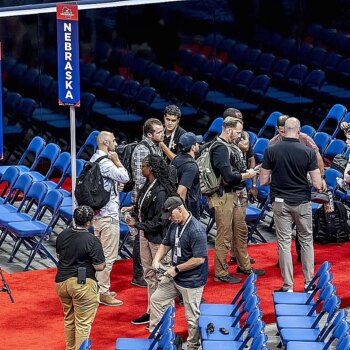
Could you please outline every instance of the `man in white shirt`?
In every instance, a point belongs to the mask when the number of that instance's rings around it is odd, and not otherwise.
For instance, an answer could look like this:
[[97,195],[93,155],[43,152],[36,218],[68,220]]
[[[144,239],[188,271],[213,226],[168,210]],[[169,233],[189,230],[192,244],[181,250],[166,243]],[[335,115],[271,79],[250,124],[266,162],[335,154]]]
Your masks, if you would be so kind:
[[94,213],[94,218],[93,223],[95,236],[98,237],[101,242],[106,260],[106,268],[102,271],[97,272],[96,275],[100,289],[100,303],[109,306],[120,306],[124,302],[115,298],[116,293],[110,290],[110,275],[113,264],[117,260],[120,234],[119,223],[119,199],[117,187],[118,183],[126,184],[129,180],[128,173],[120,161],[116,152],[115,153],[116,141],[112,132],[102,131],[97,137],[97,144],[98,148],[90,160],[92,162],[99,161],[100,170],[104,180],[104,187],[106,191],[110,192],[110,200],[104,207]]

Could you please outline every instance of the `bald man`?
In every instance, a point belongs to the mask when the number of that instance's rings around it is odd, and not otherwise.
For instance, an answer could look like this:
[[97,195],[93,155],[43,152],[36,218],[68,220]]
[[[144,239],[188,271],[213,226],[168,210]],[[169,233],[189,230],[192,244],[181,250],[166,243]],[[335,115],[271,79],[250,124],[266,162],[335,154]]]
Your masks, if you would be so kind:
[[312,228],[311,189],[307,177],[309,172],[312,181],[312,185],[320,192],[322,188],[322,181],[320,171],[318,167],[316,153],[313,149],[304,145],[299,141],[300,131],[300,123],[298,119],[294,118],[288,118],[285,123],[284,130],[285,134],[283,140],[277,144],[268,147],[265,152],[260,174],[260,181],[261,185],[270,185],[271,188],[270,193],[275,223],[278,245],[279,263],[283,281],[282,287],[275,291],[282,292],[292,292],[294,283],[293,274],[293,266],[291,252],[292,230],[292,224],[295,224],[298,232],[298,236],[301,247],[301,259],[306,286],[313,279],[314,267],[314,257]]

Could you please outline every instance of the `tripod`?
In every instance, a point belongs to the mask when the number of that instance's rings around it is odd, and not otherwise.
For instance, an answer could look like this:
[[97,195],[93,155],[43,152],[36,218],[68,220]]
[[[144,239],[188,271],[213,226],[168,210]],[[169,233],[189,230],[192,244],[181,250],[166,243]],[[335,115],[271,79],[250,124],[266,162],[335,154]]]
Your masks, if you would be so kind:
[[0,268],[0,274],[3,285],[3,287],[4,288],[0,289],[0,292],[4,292],[8,293],[10,299],[13,304],[14,302],[14,300],[12,296],[11,291],[7,283],[6,282],[6,281],[2,272],[1,266]]

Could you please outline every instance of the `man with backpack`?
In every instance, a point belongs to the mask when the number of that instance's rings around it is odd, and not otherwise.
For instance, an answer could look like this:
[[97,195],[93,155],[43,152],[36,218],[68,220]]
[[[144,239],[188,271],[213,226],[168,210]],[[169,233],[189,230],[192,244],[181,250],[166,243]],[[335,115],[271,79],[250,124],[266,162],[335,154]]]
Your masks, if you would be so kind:
[[95,236],[98,237],[101,242],[106,261],[106,266],[104,270],[96,272],[96,276],[100,289],[100,303],[109,306],[119,306],[123,304],[122,301],[115,299],[116,293],[110,290],[110,275],[113,264],[117,260],[120,234],[119,225],[119,198],[117,188],[118,183],[126,184],[129,180],[129,176],[127,171],[121,163],[115,150],[116,144],[116,140],[112,132],[101,131],[97,137],[97,149],[90,160],[90,162],[98,162],[101,174],[103,177],[104,189],[110,193],[109,202],[97,211],[95,209],[93,223]]
[[[163,153],[160,144],[164,139],[164,129],[160,120],[154,118],[150,118],[143,124],[143,137],[141,142],[135,147],[131,157],[131,170],[134,183],[134,187],[131,193],[131,204],[135,205],[140,191],[146,180],[142,173],[142,163],[145,157],[151,154],[156,154],[163,157]],[[141,264],[140,249],[140,241],[139,232],[132,228],[134,231],[135,236],[133,246],[133,276],[131,284],[139,287],[146,288],[147,284],[143,277],[143,269]]]
[[199,177],[199,168],[194,158],[199,153],[199,143],[202,142],[202,136],[197,136],[191,132],[187,132],[181,136],[179,140],[179,145],[180,153],[175,157],[171,163],[177,170],[178,186],[177,192],[186,204],[187,208],[198,221],[200,218],[200,213],[199,202],[201,195]]
[[214,262],[215,272],[215,281],[227,283],[238,283],[242,280],[228,273],[227,259],[227,255],[232,239],[235,240],[236,257],[238,265],[236,273],[248,275],[252,273],[259,275],[263,275],[265,271],[252,268],[247,250],[247,239],[248,231],[245,219],[245,214],[241,202],[241,182],[249,178],[253,178],[257,173],[252,169],[247,170],[242,154],[235,142],[242,134],[243,126],[241,122],[235,118],[228,117],[224,120],[222,132],[213,142],[210,153],[212,169],[216,177],[219,181],[219,187],[208,199],[209,206],[215,210],[215,220],[217,228],[217,232],[215,244],[215,258]]

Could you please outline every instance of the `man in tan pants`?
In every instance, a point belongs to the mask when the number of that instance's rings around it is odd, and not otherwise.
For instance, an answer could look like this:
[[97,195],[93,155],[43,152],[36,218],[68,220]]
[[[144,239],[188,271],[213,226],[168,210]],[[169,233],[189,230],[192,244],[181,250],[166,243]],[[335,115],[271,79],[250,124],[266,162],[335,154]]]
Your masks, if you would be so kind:
[[180,294],[182,295],[185,311],[185,316],[188,323],[188,327],[187,350],[198,350],[200,347],[200,339],[198,327],[198,321],[200,313],[199,308],[204,287],[207,281],[208,273],[207,239],[205,230],[201,223],[185,208],[180,197],[169,197],[164,203],[162,219],[170,219],[172,223],[158,250],[153,262],[153,268],[157,271],[163,258],[171,249],[172,257],[172,266],[164,274],[165,278],[160,281],[157,289],[151,298],[150,332],[152,331],[160,320],[165,311],[174,301],[176,297]]
[[101,173],[104,178],[104,187],[106,191],[110,192],[110,200],[105,206],[95,213],[93,223],[95,236],[98,237],[101,242],[106,260],[106,268],[102,271],[97,273],[96,275],[100,289],[100,303],[109,306],[118,306],[122,305],[122,301],[115,299],[116,293],[110,290],[110,275],[113,265],[117,258],[118,254],[120,232],[119,229],[119,198],[117,188],[117,183],[127,183],[129,179],[128,173],[121,163],[115,150],[117,144],[113,133],[102,131],[97,137],[97,143],[98,149],[89,161],[99,163]]
[[265,271],[261,270],[253,269],[250,264],[250,259],[247,250],[247,227],[245,221],[245,212],[239,201],[239,196],[242,189],[241,182],[247,179],[256,176],[256,172],[252,169],[247,170],[241,151],[235,143],[236,139],[240,137],[242,133],[243,127],[242,123],[235,118],[228,117],[224,120],[222,132],[214,141],[214,146],[212,146],[211,161],[214,173],[217,177],[222,179],[222,183],[218,192],[208,198],[208,203],[215,211],[215,218],[217,230],[215,245],[215,258],[214,262],[215,272],[215,281],[230,283],[238,283],[242,280],[228,273],[227,258],[227,254],[230,248],[231,240],[234,239],[236,256],[238,265],[237,269],[237,273],[248,275],[252,273],[259,275],[263,275]]

